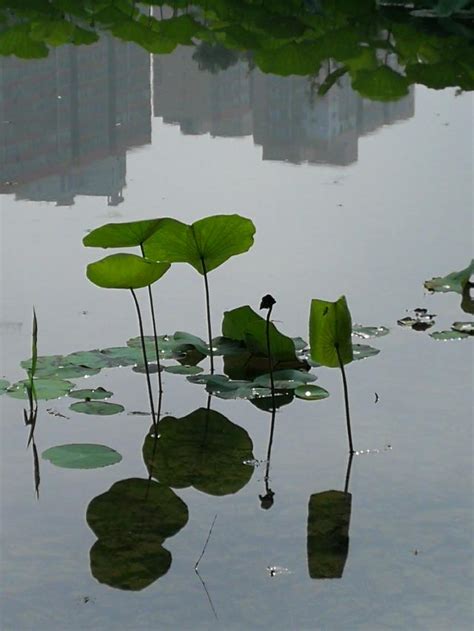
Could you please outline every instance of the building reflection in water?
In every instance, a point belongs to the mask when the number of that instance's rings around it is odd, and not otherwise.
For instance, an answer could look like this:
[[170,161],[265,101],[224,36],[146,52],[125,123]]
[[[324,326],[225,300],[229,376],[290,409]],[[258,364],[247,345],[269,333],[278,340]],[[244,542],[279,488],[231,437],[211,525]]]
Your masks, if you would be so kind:
[[123,199],[123,189],[126,183],[126,152],[129,148],[151,143],[151,107],[150,58],[147,52],[132,44],[121,42],[110,37],[105,37],[91,46],[65,46],[52,49],[49,56],[45,59],[26,61],[10,57],[0,57],[0,194],[15,194],[16,199],[55,202],[59,205],[73,205],[75,195],[105,196],[110,205],[118,205]]
[[[198,71],[195,49],[181,46],[172,55],[154,57],[154,114],[163,118],[164,123],[179,124],[182,133],[233,137],[253,135],[254,142],[263,147],[263,160],[280,160],[297,164],[305,162],[347,165],[357,161],[359,137],[414,115],[414,90],[399,101],[387,103],[369,101],[360,97],[351,87],[349,76],[343,76],[324,97],[319,96],[307,77],[281,77],[265,74],[257,69],[250,70],[246,60],[240,60],[232,66],[217,73]],[[328,70],[324,69],[316,79],[322,83]]]

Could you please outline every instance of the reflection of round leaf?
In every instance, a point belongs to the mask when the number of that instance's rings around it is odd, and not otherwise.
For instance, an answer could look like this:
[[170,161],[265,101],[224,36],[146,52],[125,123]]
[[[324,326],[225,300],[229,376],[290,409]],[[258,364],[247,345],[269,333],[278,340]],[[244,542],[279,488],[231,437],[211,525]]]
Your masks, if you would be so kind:
[[84,414],[105,416],[117,414],[124,411],[124,407],[119,404],[97,400],[95,401],[82,401],[71,404],[69,409],[79,413],[84,413]]
[[139,536],[144,538],[153,537],[167,538],[174,535],[188,522],[188,510],[186,504],[169,488],[151,480],[132,478],[117,482],[106,492],[94,498],[90,503],[87,509],[86,517],[88,525],[99,539],[111,539],[133,537]]
[[[34,379],[34,386],[37,400],[47,400],[59,398],[67,394],[72,388],[74,384],[69,381],[51,378],[53,379]],[[8,395],[18,399],[28,399],[27,388],[25,387],[29,384],[29,380],[23,380],[12,385],[7,391]]]
[[113,394],[112,392],[108,391],[101,387],[94,389],[86,389],[74,390],[69,392],[69,397],[79,399],[100,400],[110,398]]
[[247,484],[254,470],[242,463],[247,460],[253,460],[252,442],[247,432],[216,411],[201,408],[182,418],[166,417],[161,420],[159,428],[160,436],[156,445],[153,437],[149,434],[145,440],[143,450],[144,461],[152,476],[170,486],[178,488],[193,486],[200,491],[213,495],[223,495],[237,492]]
[[113,588],[136,591],[142,590],[167,573],[171,565],[172,558],[170,552],[162,547],[162,538],[150,534],[145,537],[138,535],[109,539],[99,539],[90,550],[90,558],[91,572],[96,580]]
[[408,94],[408,88],[409,84],[407,78],[391,69],[387,66],[381,66],[374,70],[361,70],[357,72],[355,78],[352,82],[352,87],[363,96],[372,100],[385,101],[397,100]]
[[122,457],[118,452],[104,445],[92,444],[68,444],[49,448],[42,453],[42,458],[49,461],[56,466],[64,468],[83,469],[87,469],[98,468],[112,465],[121,461]]
[[10,385],[8,381],[3,379],[0,379],[0,395],[4,393],[8,387]]
[[323,388],[316,386],[310,384],[297,387],[294,391],[295,396],[301,399],[306,400],[318,400],[323,399],[329,397],[329,392]]

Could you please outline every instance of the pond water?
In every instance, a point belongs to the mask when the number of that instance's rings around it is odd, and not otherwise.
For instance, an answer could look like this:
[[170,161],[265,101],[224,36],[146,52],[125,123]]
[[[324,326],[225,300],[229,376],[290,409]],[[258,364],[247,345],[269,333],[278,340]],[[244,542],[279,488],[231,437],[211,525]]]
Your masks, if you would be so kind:
[[[163,544],[173,557],[168,572],[142,590],[122,590],[93,578],[88,554],[97,539],[85,520],[88,504],[120,480],[148,477],[141,450],[151,419],[131,412],[148,410],[145,380],[129,367],[108,369],[75,384],[108,388],[126,411],[114,417],[88,416],[70,411],[71,398],[40,402],[35,438],[40,460],[39,500],[35,495],[32,454],[23,420],[24,401],[2,395],[1,628],[6,630],[269,629],[461,631],[473,628],[472,589],[473,476],[472,463],[473,356],[471,339],[443,342],[396,324],[414,307],[437,314],[436,331],[466,318],[455,293],[429,295],[422,286],[425,280],[467,267],[472,256],[472,96],[449,88],[438,92],[416,85],[400,102],[382,103],[363,100],[344,80],[324,97],[317,97],[306,78],[269,76],[240,63],[216,74],[200,70],[186,48],[159,59],[134,46],[105,38],[91,48],[58,48],[44,61],[0,60],[0,105],[2,114],[0,378],[16,381],[26,376],[19,363],[30,356],[32,306],[37,313],[40,356],[121,345],[138,334],[133,304],[126,292],[100,290],[87,280],[84,267],[102,255],[81,244],[87,232],[105,223],[168,216],[188,223],[213,213],[240,213],[256,225],[255,245],[247,254],[233,258],[210,275],[213,331],[219,335],[223,311],[249,303],[257,312],[261,297],[269,292],[278,300],[271,315],[282,332],[307,339],[310,299],[334,300],[345,293],[355,322],[391,328],[386,337],[368,340],[381,354],[347,366],[355,447],[349,486],[352,498],[347,559],[339,578],[312,578],[308,570],[307,530],[309,497],[327,490],[344,490],[348,460],[343,399],[339,371],[323,368],[313,371],[331,396],[315,403],[296,399],[276,413],[269,482],[274,495],[270,510],[261,508],[271,416],[245,400],[212,399],[212,408],[248,432],[257,466],[248,465],[250,481],[237,492],[217,497],[189,487],[174,489],[189,509],[189,523]],[[175,264],[156,288],[160,333],[187,331],[206,339],[205,303],[201,279],[189,266]],[[89,470],[61,469],[40,457],[48,447],[71,443],[96,443],[110,446],[124,456],[115,466]],[[206,392],[180,375],[164,373],[163,411],[180,418],[207,404]],[[194,569],[209,535],[197,576]]]

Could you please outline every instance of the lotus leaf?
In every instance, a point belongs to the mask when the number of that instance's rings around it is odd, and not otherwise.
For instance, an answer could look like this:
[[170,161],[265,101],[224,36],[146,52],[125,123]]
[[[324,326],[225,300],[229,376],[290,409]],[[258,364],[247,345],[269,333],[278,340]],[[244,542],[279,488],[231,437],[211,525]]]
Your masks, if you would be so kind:
[[127,289],[135,289],[149,286],[163,276],[170,267],[169,263],[159,263],[131,254],[120,253],[111,255],[88,265],[86,274],[90,281],[99,286],[104,288]]
[[252,451],[252,442],[247,432],[242,428],[234,424],[218,412],[201,407],[183,418],[166,417],[161,420],[159,425],[160,437],[155,445],[155,440],[151,434],[146,437],[143,448],[144,461],[151,475],[163,483],[176,488],[185,488],[191,486],[209,495],[225,495],[237,492],[248,483],[254,470],[243,463],[254,458]]
[[[278,370],[273,373],[273,380],[275,389],[286,390],[294,389],[303,384],[306,384],[316,380],[317,377],[309,373],[296,370]],[[257,377],[253,382],[255,386],[270,388],[271,386],[271,379],[269,374],[265,374]]]
[[80,399],[100,400],[109,398],[114,394],[101,387],[93,389],[86,389],[74,390],[69,392],[69,397]]
[[438,341],[447,341],[458,340],[471,337],[468,333],[463,332],[454,330],[447,330],[445,331],[436,331],[429,334],[432,338]]
[[42,453],[42,458],[49,461],[56,466],[64,468],[83,469],[88,469],[99,468],[115,464],[121,461],[122,457],[118,452],[111,448],[100,444],[68,444],[49,448]]
[[313,299],[311,303],[310,322],[309,326],[310,334],[311,358],[322,365],[329,367],[340,367],[339,358],[344,365],[353,361],[353,354],[351,338],[352,328],[351,317],[344,295],[335,302]]
[[194,375],[203,372],[202,368],[197,366],[179,365],[164,366],[164,370],[169,373],[181,375]]
[[356,73],[351,86],[364,97],[374,100],[381,101],[388,101],[397,100],[409,93],[409,82],[407,78],[387,66],[381,66],[372,70],[361,70]]
[[474,275],[474,258],[468,267],[458,272],[453,272],[444,277],[435,277],[430,280],[424,282],[424,286],[428,291],[437,292],[454,292],[462,294],[465,286],[469,281],[472,275]]
[[84,246],[107,248],[128,247],[141,246],[147,238],[151,236],[161,221],[160,219],[153,219],[149,220],[142,220],[130,222],[114,223],[106,224],[97,228],[84,237],[83,242]]
[[4,393],[6,391],[10,384],[10,382],[4,379],[0,379],[0,395]]
[[471,335],[474,334],[474,322],[470,321],[471,322],[454,322],[452,326],[452,329],[463,333],[467,333]]
[[[53,378],[47,379],[38,378],[33,380],[37,400],[49,400],[59,398],[65,395],[73,388],[74,384],[66,380],[56,379]],[[29,384],[29,380],[23,380],[10,386],[7,391],[8,395],[14,398],[21,399],[28,399],[27,387]]]
[[375,348],[368,345],[354,344],[353,347],[353,361],[365,359],[376,355],[380,353],[380,350]]
[[89,504],[86,514],[87,523],[94,533],[100,539],[117,539],[132,537],[143,537],[143,539],[159,537],[163,539],[174,535],[185,526],[188,520],[188,510],[186,505],[170,488],[152,480],[131,478],[114,483],[108,491],[94,498]]
[[152,260],[174,262],[185,262],[190,264],[201,274],[212,271],[231,257],[245,252],[252,246],[255,228],[251,220],[237,215],[214,215],[200,220],[188,225],[174,219],[168,218],[161,220],[156,230],[145,242],[143,247],[146,256]]
[[124,411],[123,405],[97,400],[92,401],[83,401],[74,403],[70,405],[69,409],[76,412],[92,415],[105,416],[118,414]]
[[352,332],[353,335],[364,339],[369,339],[375,337],[381,337],[386,335],[390,332],[388,328],[383,326],[364,326],[356,324],[357,325],[353,325]]
[[107,357],[105,356],[98,350],[84,351],[78,351],[68,355],[63,358],[63,366],[71,365],[95,369],[97,368],[101,369],[107,366]]
[[306,400],[318,400],[323,399],[329,397],[329,392],[323,388],[313,385],[304,385],[297,387],[294,391],[295,396],[301,399]]

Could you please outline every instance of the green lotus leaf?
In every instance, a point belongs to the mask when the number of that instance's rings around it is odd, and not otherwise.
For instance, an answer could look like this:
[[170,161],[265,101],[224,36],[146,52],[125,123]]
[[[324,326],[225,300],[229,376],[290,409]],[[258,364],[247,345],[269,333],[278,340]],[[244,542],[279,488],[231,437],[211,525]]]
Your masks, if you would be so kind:
[[470,321],[471,322],[454,322],[451,328],[455,331],[466,333],[470,335],[474,335],[474,322]]
[[83,243],[85,246],[106,248],[129,247],[141,246],[155,231],[161,220],[159,219],[152,219],[150,220],[142,220],[130,222],[114,223],[109,223],[95,229],[83,238]]
[[444,331],[436,331],[429,334],[429,336],[438,341],[447,341],[458,340],[471,337],[468,333],[455,330],[446,330]]
[[[143,354],[141,348],[124,346],[126,347],[113,347],[101,349],[100,354],[100,359],[104,362],[106,367],[113,367],[132,366],[139,363],[143,363]],[[146,345],[147,355],[149,359],[154,357],[155,351],[155,347],[149,349]],[[151,352],[148,354],[148,350]]]
[[90,401],[83,401],[74,403],[70,405],[69,409],[76,412],[85,414],[102,416],[106,416],[118,414],[124,411],[124,407],[122,405],[98,400],[94,400]]
[[170,267],[170,263],[159,263],[131,254],[120,253],[108,256],[94,263],[88,264],[86,274],[90,281],[99,286],[104,288],[127,289],[135,289],[149,286],[163,276]]
[[114,394],[101,387],[93,389],[85,389],[73,390],[69,392],[68,396],[72,398],[81,399],[100,400],[109,398]]
[[99,468],[115,464],[121,461],[122,457],[118,452],[111,448],[100,444],[68,444],[49,448],[42,453],[42,458],[49,461],[56,466],[64,468],[83,469],[88,469]]
[[[222,332],[224,336],[244,344],[250,353],[267,357],[266,320],[255,312],[251,307],[247,305],[225,312],[222,327]],[[274,361],[296,361],[295,344],[291,338],[284,335],[279,332],[273,323],[270,322],[269,332],[271,355]]]
[[387,327],[381,326],[365,326],[354,324],[352,330],[352,334],[363,339],[368,339],[376,337],[381,337],[387,335],[390,331]]
[[143,447],[143,458],[150,474],[164,484],[177,488],[185,488],[191,486],[207,494],[219,496],[238,492],[248,483],[254,470],[245,465],[244,461],[253,459],[252,442],[247,432],[216,411],[200,408],[182,418],[166,417],[161,420],[159,427],[160,436],[156,444],[151,432],[146,438]]
[[[309,373],[296,370],[278,370],[273,373],[274,389],[289,390],[294,389],[303,384],[306,384],[316,380],[317,377]],[[265,374],[257,377],[253,382],[255,386],[270,388],[271,386],[271,379],[269,374]]]
[[193,347],[205,356],[209,354],[209,348],[208,344],[198,337],[189,333],[181,331],[178,331],[174,333],[171,341],[175,343],[175,349],[183,350],[189,347]]
[[430,280],[424,282],[424,286],[428,291],[437,292],[454,292],[462,294],[465,287],[474,273],[474,258],[468,267],[458,272],[453,272],[443,277],[435,277]]
[[[40,378],[35,378],[33,381],[35,389],[36,398],[39,400],[49,400],[59,398],[66,395],[74,386],[74,384],[66,380],[51,378],[44,379]],[[22,399],[28,399],[27,387],[29,384],[29,380],[23,380],[11,385],[7,390],[7,394],[13,398]]]
[[380,350],[370,346],[369,345],[353,344],[353,361],[365,359],[376,355],[380,353]]
[[107,539],[143,537],[143,539],[159,537],[163,540],[174,535],[185,526],[188,520],[188,510],[186,504],[169,488],[152,480],[131,478],[114,483],[108,491],[94,498],[89,504],[86,514],[87,523],[96,536],[100,539]]
[[173,365],[169,366],[164,366],[164,370],[169,373],[181,375],[194,375],[203,372],[202,368],[197,366],[179,365]]
[[328,391],[323,388],[313,385],[302,385],[295,388],[294,392],[295,396],[301,399],[306,400],[318,400],[326,398],[330,396]]
[[[273,399],[270,394],[270,396],[255,398],[250,400],[250,403],[259,409],[266,412],[273,412]],[[275,409],[278,409],[282,407],[291,403],[294,399],[294,390],[289,392],[275,391]]]
[[351,494],[332,490],[311,495],[308,510],[307,537],[307,547],[309,576],[314,579],[320,579],[341,578],[344,570],[349,548],[349,529],[351,513],[351,504],[352,498]]
[[136,591],[142,590],[167,573],[171,565],[172,559],[170,552],[162,546],[163,538],[149,533],[145,536],[138,533],[116,537],[98,539],[90,550],[90,567],[92,576],[99,582],[117,589]]
[[216,215],[199,220],[190,225],[168,218],[162,220],[155,231],[144,243],[144,251],[146,256],[154,261],[185,262],[190,264],[201,274],[212,271],[231,257],[245,252],[252,246],[255,228],[251,220],[237,215]]
[[107,358],[98,350],[84,351],[80,351],[74,352],[64,357],[62,365],[66,366],[70,365],[90,368],[94,369],[98,368],[100,369],[107,366]]
[[[139,364],[133,367],[132,371],[136,373],[143,374],[156,374],[159,372],[159,367],[158,364],[154,363],[148,363],[149,364],[146,368],[144,364]],[[163,371],[163,367],[161,366],[160,365],[160,370]]]
[[408,94],[409,90],[409,82],[407,78],[387,66],[380,66],[374,70],[360,70],[356,73],[351,86],[364,97],[378,101],[390,101],[397,100]]
[[[72,365],[68,365],[66,366],[62,366],[56,369],[56,371],[50,376],[53,376],[62,379],[74,379],[93,376],[99,374],[102,368],[91,368],[86,366]],[[43,377],[42,371],[36,371],[36,375],[39,377]]]
[[344,295],[335,302],[331,302],[317,299],[312,300],[311,305],[309,329],[310,335],[311,358],[322,365],[329,367],[339,367],[339,358],[344,365],[353,361],[353,354],[351,338],[352,330],[351,316]]
[[4,379],[0,379],[0,395],[4,393],[6,391],[10,384],[10,382]]
[[308,344],[303,338],[299,337],[294,337],[290,339],[292,339],[295,347],[295,351],[297,352],[301,352],[308,348]]
[[[36,358],[35,377],[44,377],[53,376],[58,368],[64,364],[64,357],[61,355],[53,355],[49,356],[39,356]],[[32,365],[32,358],[20,362],[20,366],[27,370],[31,369]]]

